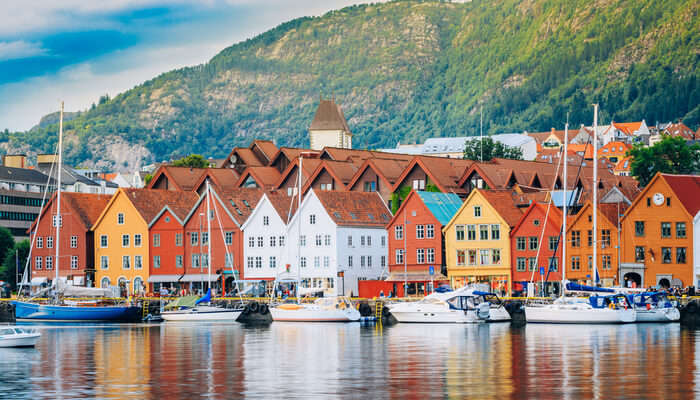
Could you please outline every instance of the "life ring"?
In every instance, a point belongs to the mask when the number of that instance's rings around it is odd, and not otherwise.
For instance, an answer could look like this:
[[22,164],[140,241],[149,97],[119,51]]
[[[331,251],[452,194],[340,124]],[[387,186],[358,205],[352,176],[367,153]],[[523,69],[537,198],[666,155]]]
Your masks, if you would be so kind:
[[269,313],[269,308],[266,303],[265,305],[264,303],[259,305],[259,309],[258,310],[260,314],[265,315]]
[[259,308],[259,304],[256,302],[253,302],[249,303],[249,308],[252,314],[258,312]]

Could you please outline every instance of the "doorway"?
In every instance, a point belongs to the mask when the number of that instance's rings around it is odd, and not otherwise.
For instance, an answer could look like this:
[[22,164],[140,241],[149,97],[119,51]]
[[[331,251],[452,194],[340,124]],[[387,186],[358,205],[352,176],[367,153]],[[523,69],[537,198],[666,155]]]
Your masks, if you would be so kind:
[[641,275],[635,272],[629,272],[624,275],[624,281],[629,283],[627,287],[641,287],[642,280],[641,279]]

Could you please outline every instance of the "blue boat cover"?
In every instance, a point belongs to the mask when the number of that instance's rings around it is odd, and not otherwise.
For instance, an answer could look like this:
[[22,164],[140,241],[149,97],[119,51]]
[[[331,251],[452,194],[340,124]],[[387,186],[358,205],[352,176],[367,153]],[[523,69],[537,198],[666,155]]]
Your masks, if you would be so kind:
[[195,302],[195,305],[197,305],[201,303],[207,303],[211,302],[211,297],[212,299],[211,293],[211,289],[208,289],[207,293],[202,297]]
[[481,291],[474,291],[473,294],[476,295],[480,295],[482,296],[489,295],[498,296],[494,293]]
[[462,205],[462,201],[459,196],[453,193],[425,192],[427,191],[416,191],[416,193],[421,199],[424,204],[433,215],[443,226],[447,224],[459,209]]
[[587,291],[596,292],[611,293],[615,293],[614,289],[605,288],[590,286],[583,285],[571,282],[568,282],[566,285],[567,290],[576,291]]

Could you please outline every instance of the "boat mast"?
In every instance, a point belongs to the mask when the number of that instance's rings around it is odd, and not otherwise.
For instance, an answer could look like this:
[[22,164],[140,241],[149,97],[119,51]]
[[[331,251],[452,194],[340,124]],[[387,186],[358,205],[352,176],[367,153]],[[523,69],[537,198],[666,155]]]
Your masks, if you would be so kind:
[[206,217],[207,221],[207,231],[208,235],[207,237],[208,241],[207,245],[208,249],[207,259],[208,263],[208,273],[207,286],[210,291],[211,289],[211,268],[212,260],[211,255],[212,239],[211,234],[210,201],[210,188],[209,181],[207,178],[206,183],[206,198],[207,202],[206,205],[207,213]]
[[297,203],[298,201],[297,210],[298,219],[297,222],[298,231],[297,242],[297,282],[297,302],[300,303],[300,286],[301,280],[300,276],[301,266],[300,262],[301,258],[300,254],[301,250],[300,251],[301,243],[300,245],[301,235],[301,225],[302,221],[301,210],[300,206],[301,206],[302,177],[302,172],[303,154],[300,153],[299,157],[298,180],[298,194]]
[[593,286],[597,286],[598,275],[597,264],[597,196],[598,182],[597,169],[598,169],[597,146],[598,110],[599,104],[595,103],[594,106],[594,120],[593,149],[593,227],[593,236],[592,240],[593,248],[593,263],[592,265],[594,274],[593,281]]
[[567,114],[567,121],[565,125],[565,135],[563,159],[564,163],[563,176],[564,174],[564,192],[562,232],[562,264],[561,262],[562,270],[562,286],[560,290],[560,295],[563,295],[566,285],[566,269],[567,265],[566,260],[566,249],[567,243],[566,236],[567,224],[568,202],[567,190],[568,180],[567,170],[568,160],[568,129],[569,125],[568,118],[568,112]]
[[61,183],[62,161],[62,147],[64,103],[61,102],[59,125],[58,157],[57,184],[57,200],[56,213],[53,217],[53,222],[56,226],[55,243],[56,248],[55,255],[55,282],[56,288],[58,291],[59,271],[60,232],[61,222],[60,214],[61,210]]

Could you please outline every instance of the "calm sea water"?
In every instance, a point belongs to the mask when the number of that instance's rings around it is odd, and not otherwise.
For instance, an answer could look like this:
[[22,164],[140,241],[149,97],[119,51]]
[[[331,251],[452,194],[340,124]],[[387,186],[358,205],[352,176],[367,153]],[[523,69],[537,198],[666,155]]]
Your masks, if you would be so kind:
[[167,323],[156,325],[38,326],[43,335],[36,349],[0,349],[0,398],[133,398],[137,399],[254,398],[356,398],[360,399],[487,398],[571,398],[697,398],[700,385],[700,331],[683,329],[678,324],[605,326],[567,326],[533,325],[517,328],[507,324],[467,325],[435,325],[399,324],[388,327],[365,327],[358,324],[320,324],[274,323],[268,326],[251,327],[238,324],[208,324]]

